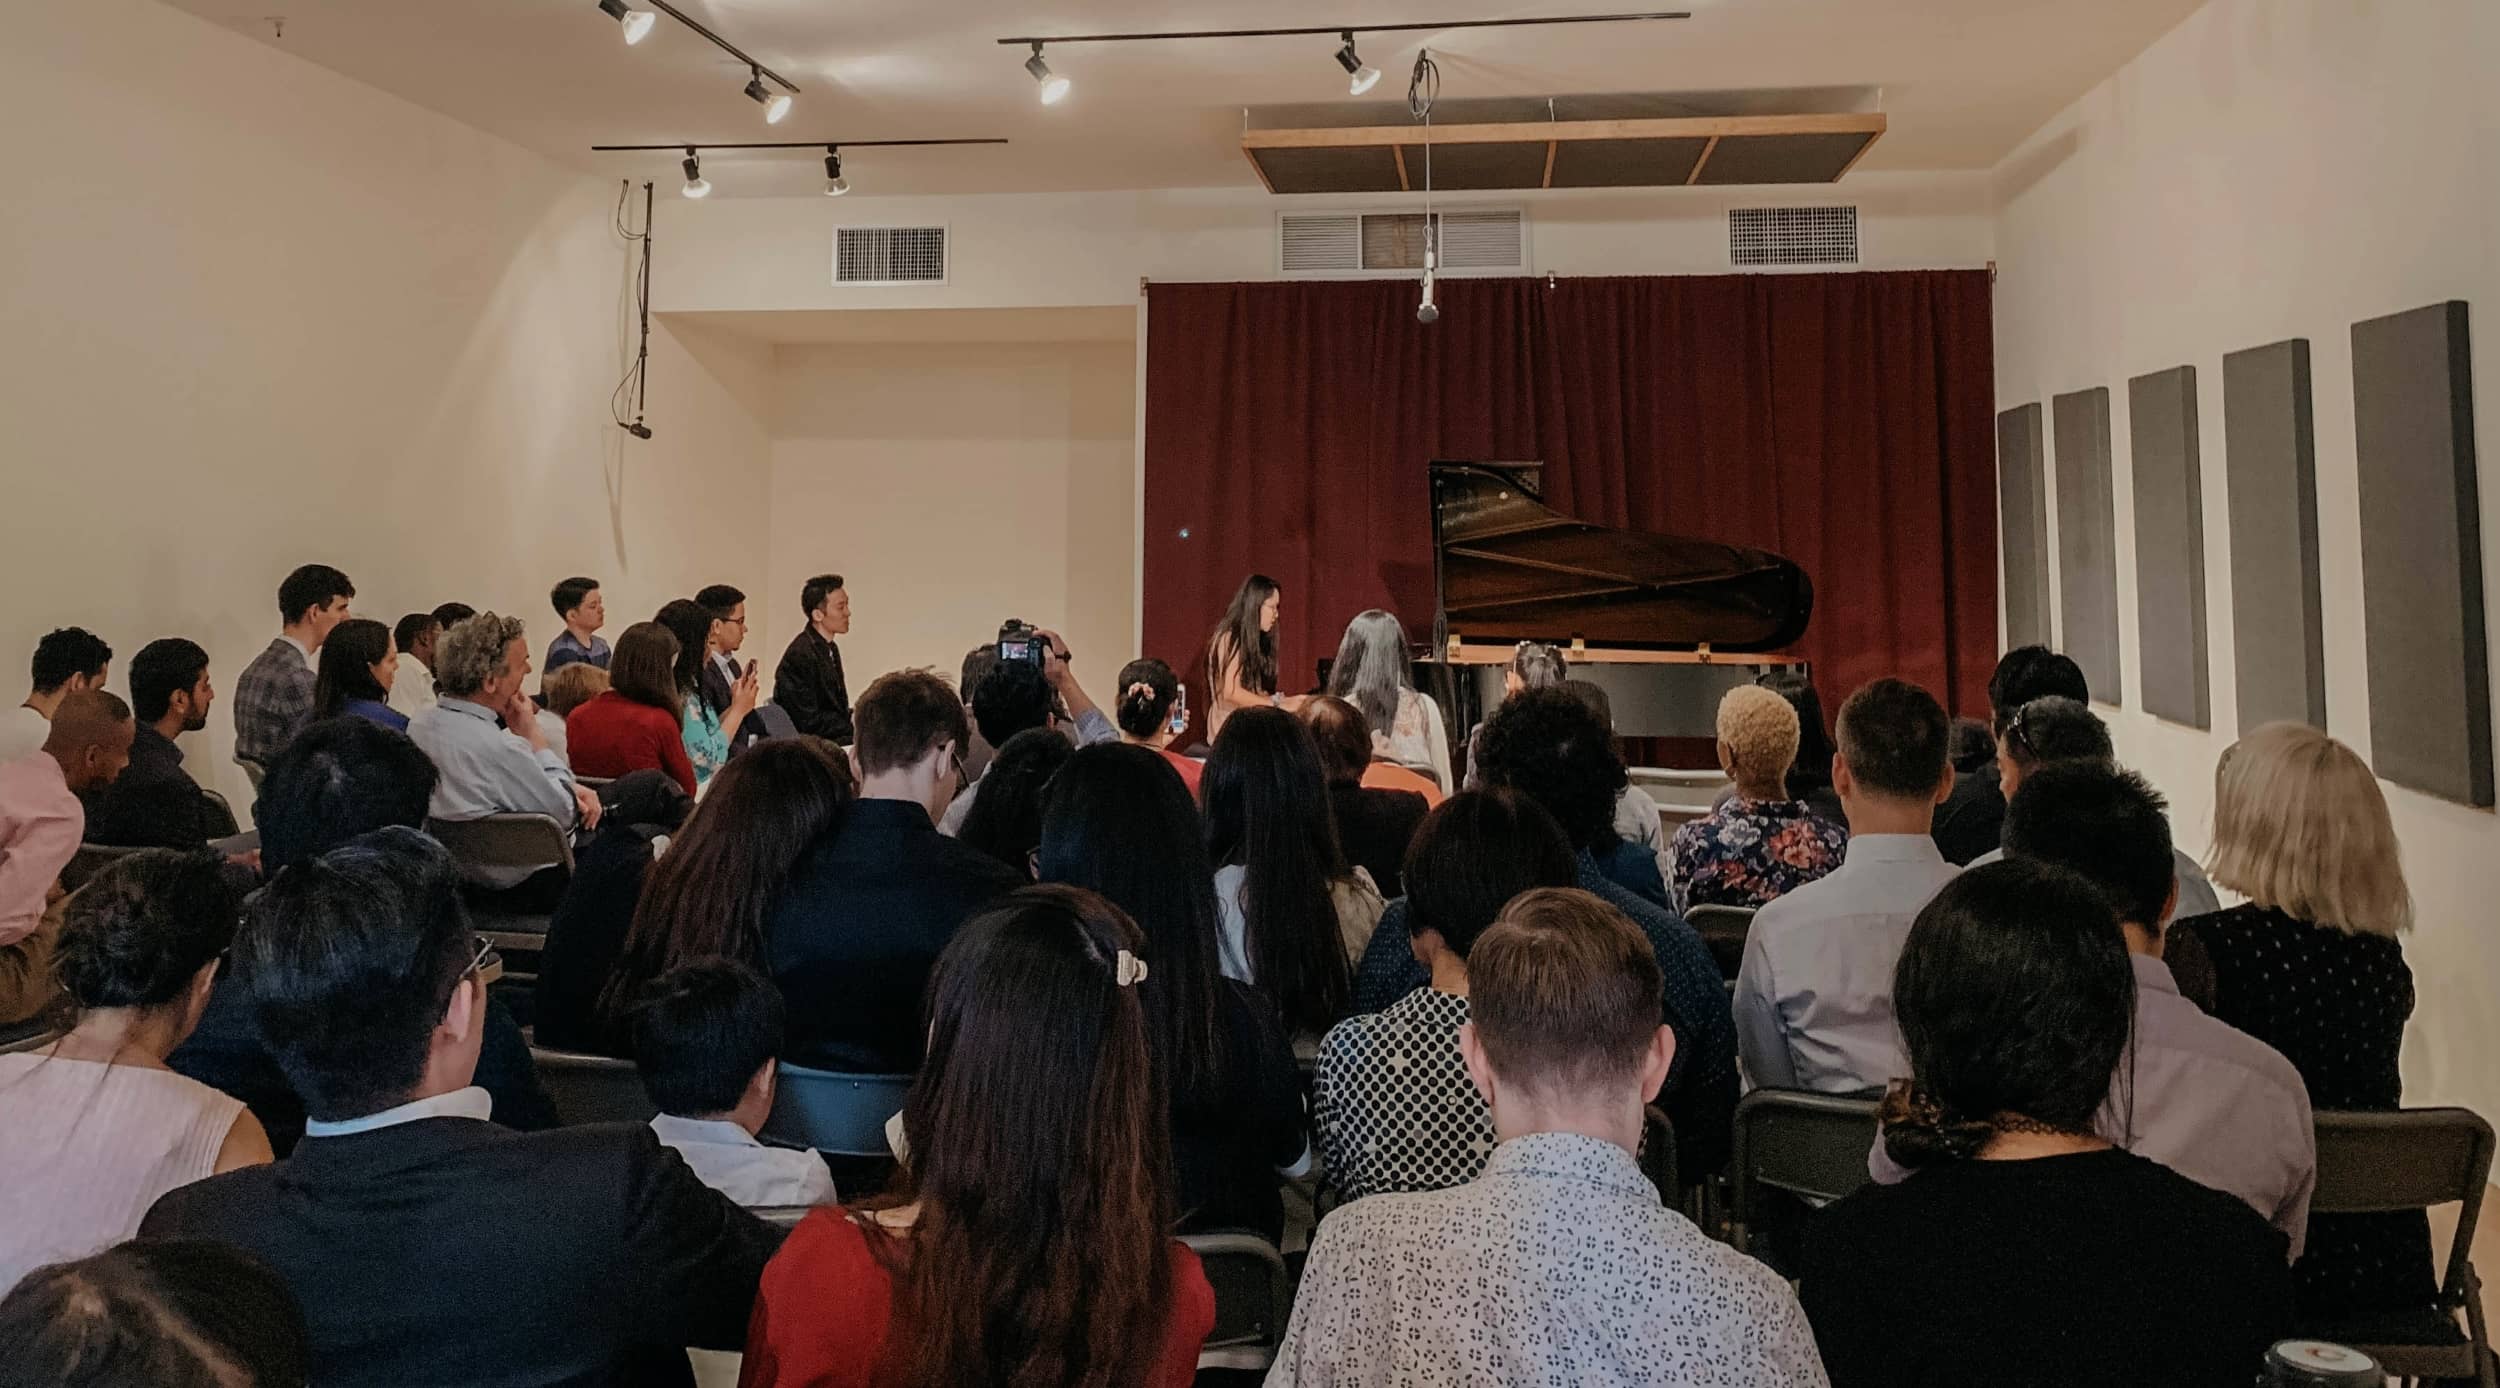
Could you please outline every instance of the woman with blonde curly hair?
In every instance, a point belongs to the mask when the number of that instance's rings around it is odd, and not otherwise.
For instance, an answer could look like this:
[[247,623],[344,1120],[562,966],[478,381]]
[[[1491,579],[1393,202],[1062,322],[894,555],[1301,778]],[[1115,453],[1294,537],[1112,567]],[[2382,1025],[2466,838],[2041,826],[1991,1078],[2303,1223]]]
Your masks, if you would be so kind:
[[1786,777],[1800,745],[1801,724],[1795,708],[1779,694],[1759,685],[1732,688],[1722,697],[1716,720],[1718,760],[1734,784],[1734,794],[1703,816],[1679,827],[1670,842],[1671,886],[1680,909],[1705,903],[1757,907],[1828,873],[1839,865],[1847,848],[1847,830],[1815,814],[1786,791]]

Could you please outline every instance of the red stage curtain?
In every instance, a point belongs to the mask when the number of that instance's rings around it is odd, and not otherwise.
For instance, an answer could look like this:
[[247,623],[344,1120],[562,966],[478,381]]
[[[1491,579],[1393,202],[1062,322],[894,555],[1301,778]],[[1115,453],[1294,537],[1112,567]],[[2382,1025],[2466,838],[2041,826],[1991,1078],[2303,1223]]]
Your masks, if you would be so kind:
[[1543,461],[1549,505],[1595,523],[1764,547],[1803,564],[1816,586],[1816,613],[1795,652],[1812,661],[1828,709],[1865,680],[1895,674],[1925,685],[1954,708],[1982,713],[1995,651],[1997,581],[1990,284],[1984,271],[1443,281],[1439,323],[1417,325],[1414,281],[1156,284],[1149,290],[1145,435],[1144,650],[1195,667],[1212,624],[1244,573],[1267,572],[1284,586],[1279,683],[1304,689],[1354,613],[1376,605],[1398,612],[1418,641],[1428,637],[1432,608],[1427,462],[1435,458]]

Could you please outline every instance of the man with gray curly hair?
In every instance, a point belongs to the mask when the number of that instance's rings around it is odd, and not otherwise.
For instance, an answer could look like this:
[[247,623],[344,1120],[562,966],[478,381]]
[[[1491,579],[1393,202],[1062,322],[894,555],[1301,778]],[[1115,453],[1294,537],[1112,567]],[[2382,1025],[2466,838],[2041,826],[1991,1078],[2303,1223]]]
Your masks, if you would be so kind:
[[[407,732],[440,772],[428,810],[432,818],[461,822],[509,812],[543,814],[567,826],[595,827],[600,803],[592,792],[576,784],[566,763],[550,746],[534,706],[522,689],[531,669],[522,620],[483,611],[448,628],[437,641],[434,668],[439,704],[412,717]],[[526,868],[475,873],[482,885],[512,887],[529,876]]]

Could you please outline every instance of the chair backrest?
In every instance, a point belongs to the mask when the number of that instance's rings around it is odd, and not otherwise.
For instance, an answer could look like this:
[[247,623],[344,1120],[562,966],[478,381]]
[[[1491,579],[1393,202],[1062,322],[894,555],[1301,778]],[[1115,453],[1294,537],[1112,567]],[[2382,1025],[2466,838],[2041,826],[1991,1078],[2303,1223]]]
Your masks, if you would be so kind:
[[2462,1108],[2446,1107],[2377,1112],[2316,1111],[2317,1175],[2310,1208],[2313,1214],[2407,1211],[2458,1202],[2460,1211],[2443,1288],[2443,1299],[2461,1298],[2471,1284],[2468,1260],[2494,1158],[2495,1132],[2481,1116]]
[[240,832],[239,822],[227,798],[214,789],[202,788],[199,793],[213,817],[207,838],[214,840],[230,837]]
[[266,769],[260,763],[237,755],[233,760],[246,774],[248,782],[257,795],[262,784]]
[[1671,1119],[1657,1104],[1649,1104],[1644,1109],[1643,1146],[1637,1157],[1640,1166],[1660,1193],[1662,1200],[1671,1207],[1679,1206],[1684,1198],[1678,1163],[1675,1131]]
[[1737,1107],[1733,1143],[1731,1217],[1738,1223],[1751,1223],[1763,1189],[1773,1189],[1816,1200],[1838,1199],[1869,1183],[1868,1159],[1877,1135],[1876,1101],[1800,1091],[1764,1089],[1748,1094]]
[[910,1075],[849,1074],[819,1070],[784,1062],[780,1067],[774,1104],[763,1131],[766,1137],[836,1155],[883,1157],[893,1155],[884,1131],[888,1119],[901,1110],[914,1077]]
[[752,715],[762,727],[764,737],[771,738],[795,737],[800,733],[791,716],[776,704],[767,703],[757,706]]
[[574,866],[570,833],[554,819],[541,814],[506,812],[471,820],[428,819],[426,831],[444,846],[462,868],[540,869],[559,865],[569,873]]
[[793,1228],[810,1213],[820,1207],[809,1205],[784,1205],[780,1206],[747,1206],[749,1212],[765,1222],[779,1228],[786,1229]]
[[533,1044],[530,1053],[540,1081],[553,1103],[560,1121],[568,1125],[608,1122],[647,1122],[659,1112],[649,1099],[633,1061],[618,1058],[550,1049]]
[[134,847],[82,843],[57,876],[64,891],[75,892],[113,862],[142,850]]
[[1264,1238],[1250,1233],[1223,1232],[1183,1235],[1181,1241],[1196,1253],[1215,1295],[1216,1324],[1205,1339],[1198,1362],[1200,1370],[1265,1371],[1272,1362],[1291,1314],[1293,1293],[1287,1267],[1279,1250]]
[[1698,904],[1685,909],[1685,919],[1707,944],[1725,979],[1733,980],[1738,976],[1751,922],[1755,915],[1755,908],[1721,904]]

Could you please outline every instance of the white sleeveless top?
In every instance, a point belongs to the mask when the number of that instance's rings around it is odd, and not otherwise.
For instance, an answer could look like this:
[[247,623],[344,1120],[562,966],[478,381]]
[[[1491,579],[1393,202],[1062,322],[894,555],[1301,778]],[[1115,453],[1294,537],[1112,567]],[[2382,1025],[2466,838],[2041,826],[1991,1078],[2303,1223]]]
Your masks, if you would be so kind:
[[90,1254],[135,1235],[146,1210],[164,1193],[212,1174],[221,1145],[245,1106],[228,1095],[169,1071],[25,1053],[0,1055],[0,1295],[37,1266]]

